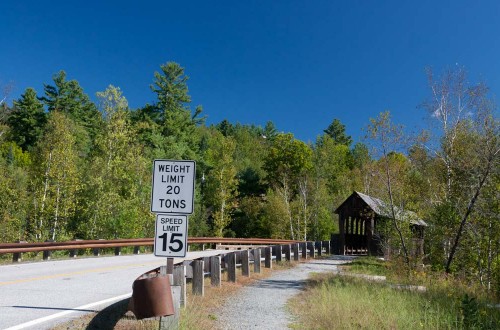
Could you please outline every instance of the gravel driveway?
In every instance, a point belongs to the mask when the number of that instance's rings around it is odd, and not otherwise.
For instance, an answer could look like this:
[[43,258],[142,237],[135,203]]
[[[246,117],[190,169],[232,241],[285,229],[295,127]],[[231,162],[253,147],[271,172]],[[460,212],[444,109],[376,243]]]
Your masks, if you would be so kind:
[[295,267],[287,270],[278,271],[266,279],[258,280],[251,285],[243,288],[236,294],[230,298],[220,310],[218,317],[219,323],[218,329],[288,329],[288,324],[293,321],[292,317],[287,311],[285,307],[287,300],[302,290],[308,277],[311,273],[326,272],[337,272],[337,265],[349,262],[353,257],[339,256],[331,256],[323,259],[318,259],[299,264]]

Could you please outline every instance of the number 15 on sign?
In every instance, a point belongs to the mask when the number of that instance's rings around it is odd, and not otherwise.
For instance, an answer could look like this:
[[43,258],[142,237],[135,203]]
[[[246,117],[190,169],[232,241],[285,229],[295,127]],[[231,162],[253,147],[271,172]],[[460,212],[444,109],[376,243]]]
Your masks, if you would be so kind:
[[154,252],[155,256],[172,257],[186,257],[187,237],[187,230],[188,220],[186,215],[177,215],[157,214],[154,245]]

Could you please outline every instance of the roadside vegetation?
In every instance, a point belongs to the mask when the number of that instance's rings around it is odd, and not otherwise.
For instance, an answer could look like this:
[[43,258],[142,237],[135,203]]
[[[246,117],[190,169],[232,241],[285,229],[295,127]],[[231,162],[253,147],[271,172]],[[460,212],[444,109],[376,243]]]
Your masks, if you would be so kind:
[[[385,263],[374,258],[359,258],[350,265],[342,266],[342,274],[316,274],[309,280],[305,291],[290,300],[288,306],[297,319],[291,326],[295,329],[497,329],[500,325],[500,311],[495,305],[495,299],[488,296],[485,290],[460,280],[444,276],[440,273],[412,270],[409,273],[403,262]],[[387,276],[387,280],[383,282],[348,275],[359,274]],[[417,290],[417,285],[425,287],[425,290]],[[397,286],[403,283],[407,286]]]

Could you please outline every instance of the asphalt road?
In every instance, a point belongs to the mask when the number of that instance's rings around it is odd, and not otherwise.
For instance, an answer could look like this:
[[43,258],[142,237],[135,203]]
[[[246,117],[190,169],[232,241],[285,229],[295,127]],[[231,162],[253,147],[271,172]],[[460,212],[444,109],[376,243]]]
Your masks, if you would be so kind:
[[[166,258],[156,257],[150,254],[110,257],[102,257],[14,264],[0,266],[0,329],[49,329],[55,325],[80,316],[84,313],[100,310],[131,295],[133,281],[144,272],[166,264]],[[202,252],[189,252],[186,259],[194,259],[202,256],[218,254],[223,251],[204,251]]]

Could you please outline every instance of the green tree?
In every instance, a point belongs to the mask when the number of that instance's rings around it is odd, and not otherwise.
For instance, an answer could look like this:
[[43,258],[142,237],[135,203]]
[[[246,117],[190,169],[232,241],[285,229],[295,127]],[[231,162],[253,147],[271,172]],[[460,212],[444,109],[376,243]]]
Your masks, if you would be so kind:
[[208,202],[213,208],[213,229],[215,236],[222,237],[224,233],[224,229],[229,225],[232,220],[232,212],[234,208],[234,200],[237,194],[237,186],[236,169],[234,163],[233,157],[236,146],[235,141],[229,137],[225,137],[219,132],[215,130],[211,142],[211,146],[207,152],[207,163],[211,166],[207,176],[206,191],[206,198]]
[[24,150],[29,150],[34,146],[35,146],[43,130],[46,120],[46,115],[43,108],[43,104],[38,100],[35,89],[27,88],[25,92],[20,99],[14,101],[14,107],[9,117],[8,122],[11,129],[11,140],[15,142]]
[[324,133],[331,137],[335,143],[344,145],[348,147],[350,147],[352,140],[351,136],[348,136],[345,131],[345,125],[342,124],[339,119],[334,119],[330,125],[324,130]]
[[284,206],[286,210],[286,218],[288,222],[290,232],[290,236],[293,240],[298,234],[303,232],[295,223],[294,219],[298,218],[293,212],[291,204],[298,192],[300,179],[305,179],[306,172],[312,167],[311,159],[312,155],[311,148],[303,142],[295,139],[292,133],[277,135],[273,141],[265,160],[264,167],[267,172],[267,180],[274,189],[277,195],[281,197]]
[[82,88],[76,80],[66,80],[66,73],[62,70],[57,74],[53,78],[55,86],[44,84],[44,96],[39,99],[46,105],[49,112],[61,112],[65,114],[78,125],[73,125],[79,151],[83,157],[91,152],[95,138],[101,127],[102,119],[100,114],[95,105],[84,92]]
[[34,171],[34,188],[35,192],[34,207],[35,216],[34,220],[35,236],[36,240],[50,239],[54,240],[58,237],[68,238],[70,234],[66,232],[66,226],[73,216],[76,208],[76,196],[80,183],[79,173],[77,169],[77,155],[75,147],[75,138],[72,133],[73,122],[62,112],[53,112],[49,116],[45,131],[35,152]]

